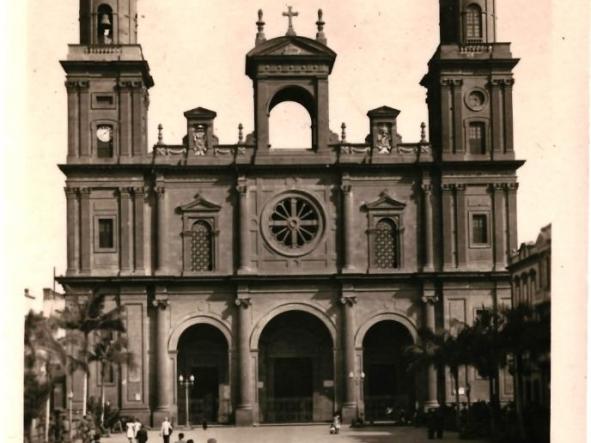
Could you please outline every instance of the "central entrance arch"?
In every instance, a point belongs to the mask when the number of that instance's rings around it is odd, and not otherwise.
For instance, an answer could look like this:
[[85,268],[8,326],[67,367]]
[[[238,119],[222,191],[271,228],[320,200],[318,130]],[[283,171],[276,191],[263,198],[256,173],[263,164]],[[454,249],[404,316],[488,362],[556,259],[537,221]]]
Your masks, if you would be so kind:
[[[178,420],[179,424],[200,423],[205,420],[210,423],[225,423],[229,421],[230,407],[229,360],[227,339],[219,329],[209,324],[199,323],[191,326],[184,330],[178,341],[177,350],[177,390]],[[186,381],[191,375],[196,379],[192,385],[182,385],[178,380],[178,375],[182,375]],[[188,397],[189,415],[187,418],[187,398]]]
[[329,421],[333,413],[334,391],[334,374],[333,345],[331,335],[324,323],[314,315],[301,311],[288,311],[277,315],[266,324],[260,336],[258,345],[259,353],[259,364],[258,369],[260,413],[262,422],[272,423]]

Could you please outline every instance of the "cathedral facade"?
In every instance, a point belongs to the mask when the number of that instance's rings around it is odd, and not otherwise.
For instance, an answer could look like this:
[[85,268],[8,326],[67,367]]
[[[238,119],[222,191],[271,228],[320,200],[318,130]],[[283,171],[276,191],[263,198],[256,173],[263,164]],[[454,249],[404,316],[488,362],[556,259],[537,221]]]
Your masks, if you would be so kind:
[[[369,134],[365,140],[349,141],[344,130],[334,134],[329,127],[329,79],[337,56],[327,45],[321,10],[314,39],[296,35],[291,24],[295,11],[287,10],[288,34],[267,40],[260,11],[255,45],[246,56],[245,74],[252,80],[254,93],[254,131],[231,144],[221,144],[214,132],[216,112],[200,107],[185,112],[187,135],[174,146],[161,140],[149,150],[146,125],[150,88],[155,85],[137,39],[136,0],[80,0],[80,42],[71,46],[64,62],[68,100],[68,160],[59,166],[66,177],[67,221],[67,272],[58,279],[70,297],[100,290],[124,307],[130,349],[136,357],[134,366],[114,368],[104,383],[108,399],[125,413],[157,426],[166,415],[181,424],[198,420],[245,425],[260,423],[328,421],[338,411],[346,422],[356,418],[383,420],[386,409],[423,407],[452,400],[452,385],[447,374],[430,370],[414,376],[404,369],[403,350],[417,341],[420,328],[450,329],[456,320],[471,323],[480,307],[511,303],[511,280],[506,268],[510,251],[516,248],[516,171],[523,162],[514,159],[512,97],[514,59],[509,44],[496,42],[495,0],[440,0],[440,43],[420,84],[426,87],[429,124],[418,141],[404,144],[397,130],[398,110],[383,103],[368,112]],[[310,137],[300,149],[278,149],[269,144],[269,115],[275,106],[292,101],[304,107],[311,118]],[[472,369],[462,370],[460,385],[472,401],[488,399],[488,382]],[[501,400],[513,397],[510,376],[501,375]],[[69,380],[77,406],[82,396],[81,376]],[[99,396],[98,368],[91,368],[90,395]]]

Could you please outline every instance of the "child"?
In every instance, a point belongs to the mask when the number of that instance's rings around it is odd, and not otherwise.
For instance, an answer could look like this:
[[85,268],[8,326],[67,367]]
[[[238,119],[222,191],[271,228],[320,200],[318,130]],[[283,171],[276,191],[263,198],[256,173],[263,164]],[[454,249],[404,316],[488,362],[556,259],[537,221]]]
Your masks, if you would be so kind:
[[186,443],[186,441],[184,439],[184,433],[179,433],[179,440],[175,443]]

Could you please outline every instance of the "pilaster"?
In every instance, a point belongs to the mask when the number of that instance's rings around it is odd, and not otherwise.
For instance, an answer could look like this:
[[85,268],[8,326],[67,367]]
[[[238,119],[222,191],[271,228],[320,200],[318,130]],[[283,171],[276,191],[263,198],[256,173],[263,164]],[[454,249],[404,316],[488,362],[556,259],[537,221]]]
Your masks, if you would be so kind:
[[507,203],[506,207],[507,221],[508,230],[507,228],[508,237],[507,245],[507,251],[511,252],[518,248],[517,225],[517,192],[519,185],[518,183],[509,183],[507,186]]
[[82,273],[90,273],[91,269],[91,252],[92,230],[91,210],[90,203],[91,188],[80,188],[80,269]]
[[78,188],[71,188],[68,187],[64,188],[66,196],[67,218],[67,269],[66,273],[70,275],[78,273],[80,269],[79,244],[79,211]]
[[345,400],[342,409],[342,418],[344,423],[350,423],[358,417],[358,398],[355,379],[356,375],[355,362],[355,344],[354,340],[355,328],[355,307],[357,300],[355,296],[344,293],[339,300],[343,308],[343,337],[344,353],[345,357],[344,361],[345,395]]
[[502,89],[501,91],[502,84],[502,80],[493,80],[490,82],[491,86],[491,99],[492,121],[492,136],[493,156],[500,154],[504,151],[503,134],[502,121],[503,123],[503,112]]
[[65,82],[67,93],[68,123],[68,157],[77,158],[79,155],[80,126],[79,121],[80,116],[79,109],[79,93],[78,82],[69,80]]
[[456,223],[457,227],[456,231],[457,241],[457,266],[460,268],[465,268],[467,263],[467,243],[468,237],[467,218],[466,209],[465,186],[464,184],[455,184],[456,196]]
[[352,188],[348,178],[344,177],[340,189],[342,194],[343,210],[343,215],[341,220],[343,225],[343,248],[344,256],[342,273],[355,272],[355,268],[353,264],[353,239],[356,238],[354,233],[353,204],[353,197]]
[[155,413],[155,421],[160,424],[165,416],[170,417],[173,404],[173,396],[175,379],[172,373],[172,362],[168,352],[168,335],[170,327],[169,308],[168,310],[169,303],[166,295],[157,295],[152,302],[153,307],[157,312],[157,376],[157,400]]
[[422,184],[424,215],[424,227],[423,231],[424,235],[424,254],[423,271],[428,272],[432,272],[434,269],[434,254],[433,219],[433,203],[432,199],[433,193],[432,185],[429,183]]
[[157,237],[158,241],[157,250],[157,266],[156,275],[165,275],[169,272],[167,264],[168,250],[167,252],[168,240],[167,236],[168,228],[167,218],[168,212],[168,202],[166,190],[163,186],[157,186],[155,189],[157,204]]
[[506,241],[505,234],[505,227],[504,223],[506,218],[505,215],[505,184],[497,183],[492,186],[492,190],[494,195],[493,199],[494,209],[494,250],[495,270],[502,271],[506,269],[507,263]]
[[251,266],[250,229],[249,222],[250,224],[250,203],[249,188],[245,177],[240,177],[236,189],[239,202],[239,216],[240,238],[239,246],[240,248],[240,260],[238,273],[251,273],[253,270]]
[[120,114],[119,118],[120,122],[119,128],[120,132],[119,151],[121,157],[127,157],[131,156],[132,142],[132,133],[131,129],[132,115],[131,111],[132,107],[131,102],[131,82],[127,80],[119,82],[118,86],[119,94],[119,110]]
[[504,79],[503,83],[504,121],[504,141],[505,153],[510,154],[514,154],[514,141],[513,118],[513,91],[514,79]]
[[453,90],[453,131],[454,149],[454,153],[462,153],[466,150],[464,149],[463,124],[463,118],[462,89],[463,79],[454,79],[450,80]]
[[90,140],[91,134],[89,129],[90,125],[89,118],[90,106],[89,81],[78,81],[79,97],[79,116],[80,114],[78,132],[80,136],[79,142],[80,148],[80,157],[90,157],[91,153]]
[[120,270],[122,274],[128,274],[130,271],[132,266],[131,261],[132,253],[131,249],[132,241],[132,225],[133,215],[131,197],[132,188],[119,188],[120,224]]
[[452,81],[445,79],[440,80],[441,92],[441,108],[440,112],[441,120],[441,137],[442,151],[444,154],[448,154],[452,152],[452,145],[451,136],[452,124],[451,97]]
[[454,201],[453,196],[453,185],[447,184],[442,184],[442,201],[443,231],[443,270],[455,267],[454,254],[454,249],[455,235],[454,231],[453,208]]
[[144,231],[144,204],[145,196],[143,187],[133,187],[134,207],[134,274],[144,275],[145,271],[144,250],[145,246]]

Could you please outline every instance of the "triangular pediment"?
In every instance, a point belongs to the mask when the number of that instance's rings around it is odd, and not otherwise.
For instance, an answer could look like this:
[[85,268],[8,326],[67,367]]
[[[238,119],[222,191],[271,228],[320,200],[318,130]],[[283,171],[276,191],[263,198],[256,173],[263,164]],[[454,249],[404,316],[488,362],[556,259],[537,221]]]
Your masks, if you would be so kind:
[[197,193],[193,201],[183,206],[178,207],[177,211],[181,213],[188,212],[213,212],[221,210],[221,206],[206,199],[199,193]]
[[381,191],[379,198],[371,202],[365,204],[365,208],[368,210],[382,209],[397,210],[401,210],[406,207],[406,203],[397,200],[391,197],[386,191]]
[[283,36],[266,41],[257,46],[248,53],[247,57],[260,56],[277,56],[296,55],[319,56],[326,56],[335,57],[336,55],[331,49],[319,42],[305,37],[295,36]]

